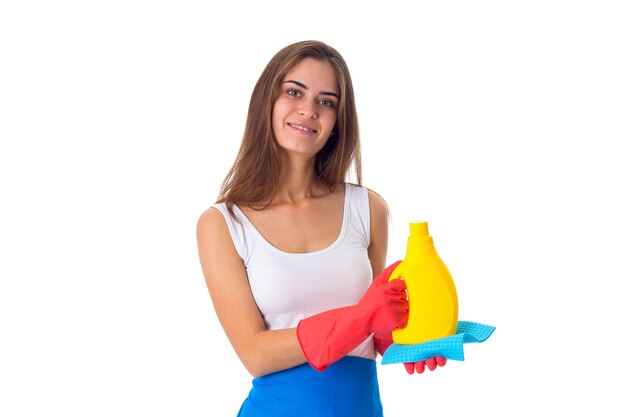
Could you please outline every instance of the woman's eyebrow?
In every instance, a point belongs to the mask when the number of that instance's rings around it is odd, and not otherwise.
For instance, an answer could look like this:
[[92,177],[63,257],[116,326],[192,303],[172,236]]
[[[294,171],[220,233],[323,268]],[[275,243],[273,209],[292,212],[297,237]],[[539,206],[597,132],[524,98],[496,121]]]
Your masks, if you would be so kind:
[[[308,91],[308,87],[304,84],[298,81],[292,80],[286,80],[281,83],[292,83]],[[323,95],[328,95],[333,96],[339,99],[339,95],[337,93],[326,91],[321,91],[320,94]]]

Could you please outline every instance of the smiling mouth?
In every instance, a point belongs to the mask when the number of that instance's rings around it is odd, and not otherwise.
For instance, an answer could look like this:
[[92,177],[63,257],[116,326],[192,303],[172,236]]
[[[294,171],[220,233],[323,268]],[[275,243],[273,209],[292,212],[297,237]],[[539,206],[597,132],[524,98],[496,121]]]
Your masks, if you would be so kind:
[[317,131],[313,129],[299,125],[295,124],[288,123],[289,126],[297,130],[301,131],[305,133],[316,133]]

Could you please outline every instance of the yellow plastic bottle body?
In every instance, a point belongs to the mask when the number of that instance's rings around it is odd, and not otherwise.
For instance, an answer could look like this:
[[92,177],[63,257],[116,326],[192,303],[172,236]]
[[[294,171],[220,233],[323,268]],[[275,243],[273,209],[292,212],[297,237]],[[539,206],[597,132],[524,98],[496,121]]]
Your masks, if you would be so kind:
[[398,344],[415,344],[455,334],[458,321],[458,301],[455,285],[451,275],[435,249],[432,238],[429,234],[427,222],[416,222],[410,224],[410,235],[408,239],[406,256],[390,276],[390,280],[401,277],[405,281],[407,288],[409,307],[409,316],[407,326],[402,329],[397,329],[392,332],[393,341]]

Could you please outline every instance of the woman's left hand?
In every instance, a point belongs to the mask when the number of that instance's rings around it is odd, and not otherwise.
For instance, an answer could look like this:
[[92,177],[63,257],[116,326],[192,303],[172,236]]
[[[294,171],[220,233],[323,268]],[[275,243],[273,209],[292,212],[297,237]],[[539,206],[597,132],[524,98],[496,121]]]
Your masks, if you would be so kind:
[[[432,371],[439,367],[445,366],[447,359],[441,356],[437,356],[424,361],[403,363],[408,374],[412,374],[416,372],[419,374],[423,373],[426,367]],[[393,342],[391,332],[387,332],[385,333],[378,333],[374,334],[374,343],[377,352],[382,356],[386,350]]]
[[430,358],[424,361],[416,362],[404,363],[405,368],[408,374],[413,374],[415,371],[419,374],[423,373],[427,365],[429,370],[434,371],[438,366],[440,367],[444,366],[447,362],[446,358],[441,356],[436,356],[438,357]]

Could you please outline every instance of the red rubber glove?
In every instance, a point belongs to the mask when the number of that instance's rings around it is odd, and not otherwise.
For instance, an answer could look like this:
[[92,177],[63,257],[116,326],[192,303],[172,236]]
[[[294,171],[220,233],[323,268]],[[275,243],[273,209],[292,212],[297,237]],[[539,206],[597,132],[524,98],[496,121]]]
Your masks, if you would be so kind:
[[[441,356],[427,359],[424,361],[403,363],[408,374],[412,374],[416,371],[419,375],[424,372],[426,365],[432,371],[439,367],[445,366],[447,359]],[[385,333],[378,333],[374,335],[374,342],[376,350],[382,356],[386,350],[393,342],[391,332],[387,332]]]
[[373,333],[382,332],[389,332],[394,329],[405,327],[408,319],[408,302],[406,298],[406,286],[403,280],[394,280],[388,283],[388,278],[399,262],[396,262],[388,267],[374,279],[372,283],[357,305],[330,310],[310,317],[300,321],[297,328],[297,336],[302,350],[309,364],[318,371],[323,371],[332,363],[342,358],[354,349]]

